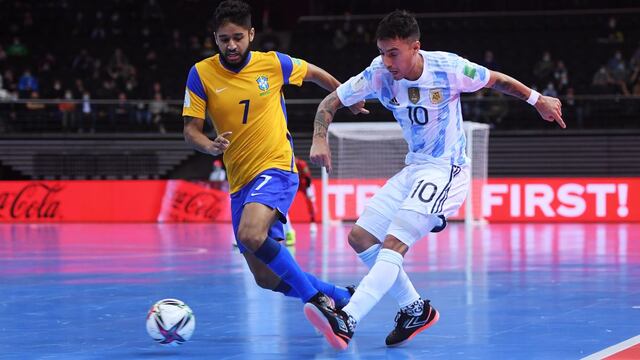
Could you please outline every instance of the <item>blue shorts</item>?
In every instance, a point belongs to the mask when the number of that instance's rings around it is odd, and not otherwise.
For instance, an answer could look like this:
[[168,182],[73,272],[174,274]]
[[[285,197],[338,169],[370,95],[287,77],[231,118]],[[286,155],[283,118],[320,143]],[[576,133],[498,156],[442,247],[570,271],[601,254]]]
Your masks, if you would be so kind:
[[286,221],[286,216],[297,192],[299,184],[298,174],[283,170],[275,169],[268,169],[261,173],[235,193],[231,194],[231,210],[232,222],[234,233],[238,247],[241,252],[245,252],[246,248],[237,240],[237,233],[245,203],[260,203],[278,211],[280,219],[272,224],[268,232],[268,236],[279,241],[285,238],[283,225]]

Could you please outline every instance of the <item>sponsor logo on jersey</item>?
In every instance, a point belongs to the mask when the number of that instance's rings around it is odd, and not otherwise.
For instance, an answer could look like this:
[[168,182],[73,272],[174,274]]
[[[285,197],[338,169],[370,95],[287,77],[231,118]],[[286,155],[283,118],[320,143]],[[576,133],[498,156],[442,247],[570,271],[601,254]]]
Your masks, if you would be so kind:
[[430,89],[429,92],[429,97],[432,104],[438,104],[442,102],[443,100],[442,89]]
[[409,88],[408,89],[408,97],[410,101],[414,104],[417,104],[420,100],[420,89],[416,87],[411,87]]
[[397,99],[395,98],[397,97],[393,97],[389,102],[389,104],[395,106],[399,106],[399,103]]

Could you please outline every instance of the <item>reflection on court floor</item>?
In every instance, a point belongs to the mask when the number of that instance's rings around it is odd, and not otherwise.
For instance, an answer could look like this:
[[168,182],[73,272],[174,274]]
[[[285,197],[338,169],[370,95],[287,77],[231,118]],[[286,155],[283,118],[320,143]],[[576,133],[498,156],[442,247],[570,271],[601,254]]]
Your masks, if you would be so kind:
[[[462,224],[451,224],[447,230],[421,240],[407,254],[404,265],[418,290],[440,310],[441,321],[402,348],[386,349],[383,340],[392,327],[397,307],[388,296],[359,324],[352,344],[345,353],[335,353],[307,323],[299,300],[257,288],[242,257],[233,248],[232,232],[229,224],[84,224],[18,225],[0,224],[0,354],[2,359],[96,359],[107,358],[254,359],[305,358],[490,359],[523,358],[554,359],[582,358],[639,335],[640,327],[640,224],[495,224],[468,229]],[[341,285],[356,284],[367,272],[347,244],[348,225],[331,227],[327,241],[309,235],[308,224],[296,224],[298,239],[294,253],[302,268]],[[195,311],[197,326],[192,340],[179,348],[163,348],[151,341],[144,329],[146,311],[155,301],[169,296],[185,301]]]

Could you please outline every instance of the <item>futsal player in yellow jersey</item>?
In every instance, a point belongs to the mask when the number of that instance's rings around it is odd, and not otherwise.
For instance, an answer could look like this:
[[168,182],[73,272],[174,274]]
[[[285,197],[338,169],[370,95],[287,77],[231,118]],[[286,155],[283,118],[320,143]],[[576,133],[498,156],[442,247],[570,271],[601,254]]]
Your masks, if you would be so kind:
[[[219,54],[201,61],[193,66],[188,75],[183,112],[185,140],[199,151],[213,155],[223,154],[230,186],[233,227],[238,246],[246,260],[259,286],[321,306],[331,306],[330,296],[335,302],[335,306],[340,307],[348,302],[352,290],[323,282],[310,274],[303,272],[290,254],[279,241],[284,238],[283,223],[298,188],[298,176],[294,160],[292,139],[287,129],[285,104],[282,89],[283,85],[291,84],[300,86],[304,80],[313,82],[329,91],[335,90],[341,84],[326,71],[304,61],[276,52],[248,51],[255,32],[251,25],[250,7],[244,1],[222,1],[216,9],[214,17],[215,41],[220,50]],[[206,112],[212,119],[218,136],[212,141],[202,132]],[[352,108],[353,113],[366,112],[361,103]]]

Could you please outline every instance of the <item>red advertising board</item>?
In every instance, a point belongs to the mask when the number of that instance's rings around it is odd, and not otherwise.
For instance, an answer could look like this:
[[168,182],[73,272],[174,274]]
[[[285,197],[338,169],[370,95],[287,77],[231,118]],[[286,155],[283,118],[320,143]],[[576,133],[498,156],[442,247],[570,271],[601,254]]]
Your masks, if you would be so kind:
[[[222,183],[192,182],[180,180],[82,181],[0,181],[0,222],[193,222],[230,221],[229,196]],[[640,222],[640,178],[506,178],[502,179],[490,179],[476,199],[480,200],[483,217],[491,222]],[[364,180],[349,180],[331,181],[329,188],[329,211],[332,219],[355,220],[362,211],[367,202],[384,183],[386,179]],[[295,222],[309,220],[307,205],[299,192],[290,210],[291,219]],[[321,188],[316,180],[316,213],[320,216]]]
[[[476,201],[480,200],[482,216],[490,222],[521,222],[525,221],[552,222],[640,222],[640,178],[493,178],[485,185],[480,194],[475,195]],[[369,198],[385,183],[385,179],[373,180],[342,180],[329,182],[329,211],[331,219],[356,220]],[[465,208],[461,208],[454,220],[463,218]],[[292,208],[292,212],[304,211],[304,209]]]

